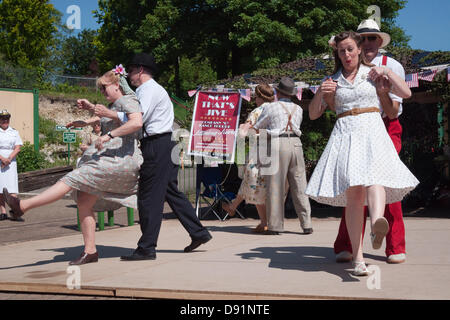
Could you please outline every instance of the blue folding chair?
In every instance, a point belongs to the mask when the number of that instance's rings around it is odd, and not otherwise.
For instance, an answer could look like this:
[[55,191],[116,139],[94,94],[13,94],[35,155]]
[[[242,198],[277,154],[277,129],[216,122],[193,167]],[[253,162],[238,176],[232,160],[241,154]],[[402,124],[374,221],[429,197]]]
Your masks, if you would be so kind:
[[[212,212],[218,219],[222,221],[226,219],[228,215],[227,213],[222,219],[223,212],[221,205],[221,201],[225,201],[230,204],[231,202],[237,195],[232,192],[226,192],[223,188],[222,171],[220,167],[206,167],[202,164],[197,165],[196,180],[196,213],[200,220]],[[201,200],[205,201],[209,207],[205,213],[201,214]],[[242,218],[244,218],[240,212],[236,210],[237,214]],[[204,188],[203,192],[201,192],[202,184]]]

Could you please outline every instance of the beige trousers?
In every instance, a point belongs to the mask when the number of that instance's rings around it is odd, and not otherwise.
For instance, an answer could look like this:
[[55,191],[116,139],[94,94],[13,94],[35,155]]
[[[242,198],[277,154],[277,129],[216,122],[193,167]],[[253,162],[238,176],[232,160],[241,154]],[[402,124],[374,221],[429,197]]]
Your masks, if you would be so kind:
[[300,221],[302,229],[311,228],[311,209],[309,199],[305,193],[307,183],[305,166],[302,145],[299,137],[294,136],[288,137],[272,138],[278,140],[278,151],[271,156],[276,160],[276,153],[278,153],[278,169],[272,174],[266,176],[267,182],[267,187],[266,208],[268,223],[268,229],[272,231],[284,231],[284,205],[287,192],[286,187],[288,181],[289,188],[295,209]]

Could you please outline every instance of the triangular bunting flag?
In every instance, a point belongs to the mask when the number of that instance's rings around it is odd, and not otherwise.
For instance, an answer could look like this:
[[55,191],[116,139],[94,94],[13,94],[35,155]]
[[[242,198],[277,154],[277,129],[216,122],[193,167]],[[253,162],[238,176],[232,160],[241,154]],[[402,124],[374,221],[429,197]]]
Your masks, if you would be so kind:
[[309,88],[315,95],[317,91],[320,86],[316,85],[314,86],[310,86]]
[[297,88],[297,93],[296,95],[298,100],[301,100],[302,98],[302,88],[300,87],[301,88]]
[[240,92],[241,97],[247,101],[250,101],[251,99],[251,90],[249,89],[239,89],[239,94]]

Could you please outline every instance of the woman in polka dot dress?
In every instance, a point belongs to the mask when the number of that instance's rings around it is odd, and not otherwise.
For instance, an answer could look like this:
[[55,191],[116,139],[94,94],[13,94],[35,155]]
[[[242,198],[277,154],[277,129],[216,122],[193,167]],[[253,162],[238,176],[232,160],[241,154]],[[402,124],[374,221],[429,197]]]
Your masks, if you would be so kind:
[[311,120],[319,118],[328,107],[336,112],[338,118],[326,147],[315,169],[306,189],[306,194],[318,202],[334,206],[347,207],[347,226],[353,250],[354,275],[362,276],[368,275],[368,271],[363,259],[362,246],[363,205],[368,205],[370,214],[372,244],[375,249],[380,248],[389,227],[387,220],[383,217],[385,204],[399,201],[419,183],[415,177],[401,161],[391,140],[388,135],[379,111],[380,99],[385,99],[390,91],[403,98],[409,98],[411,92],[404,80],[387,68],[373,66],[365,62],[361,48],[361,36],[349,30],[336,36],[330,42],[334,49],[335,65],[335,72],[332,77],[323,82],[308,108]]
[[[30,209],[45,205],[61,199],[68,192],[72,191],[77,203],[85,247],[79,258],[69,263],[73,265],[82,264],[99,261],[95,243],[95,230],[96,224],[94,211],[102,211],[118,209],[122,206],[137,208],[137,191],[140,166],[143,162],[142,155],[137,143],[142,125],[142,110],[138,100],[134,95],[124,95],[120,82],[120,75],[113,71],[109,71],[99,78],[97,84],[107,100],[111,102],[109,109],[114,112],[125,112],[129,120],[120,126],[119,121],[107,118],[100,118],[96,116],[86,121],[75,121],[66,125],[70,127],[83,127],[101,120],[102,135],[96,139],[95,144],[90,145],[81,158],[77,168],[63,177],[55,184],[37,196],[28,199],[20,200],[10,194],[7,189],[3,189],[3,194],[15,217],[19,217]],[[96,107],[86,100],[82,99],[77,101],[79,108]]]

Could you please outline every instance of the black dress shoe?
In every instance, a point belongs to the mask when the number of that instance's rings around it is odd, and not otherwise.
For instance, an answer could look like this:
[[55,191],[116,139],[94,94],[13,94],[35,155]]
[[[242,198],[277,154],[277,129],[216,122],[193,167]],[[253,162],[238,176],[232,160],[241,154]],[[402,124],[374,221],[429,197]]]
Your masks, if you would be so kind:
[[313,233],[313,229],[311,228],[304,228],[303,231],[304,234],[312,234]]
[[191,244],[184,248],[184,252],[190,252],[194,250],[200,246],[201,245],[206,243],[212,239],[212,236],[208,234],[206,237],[199,239],[193,239],[191,243]]
[[123,261],[132,261],[151,260],[155,260],[156,258],[156,253],[145,254],[136,250],[131,255],[127,256],[121,256],[120,260],[121,259]]
[[89,263],[98,262],[98,252],[96,252],[92,254],[88,254],[84,252],[83,252],[78,259],[74,260],[69,262],[69,265],[81,265]]
[[0,221],[6,220],[8,218],[6,213],[2,213],[1,215],[0,213]]

